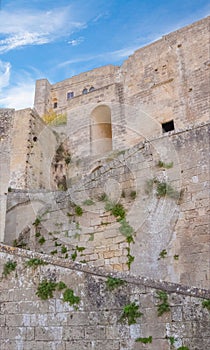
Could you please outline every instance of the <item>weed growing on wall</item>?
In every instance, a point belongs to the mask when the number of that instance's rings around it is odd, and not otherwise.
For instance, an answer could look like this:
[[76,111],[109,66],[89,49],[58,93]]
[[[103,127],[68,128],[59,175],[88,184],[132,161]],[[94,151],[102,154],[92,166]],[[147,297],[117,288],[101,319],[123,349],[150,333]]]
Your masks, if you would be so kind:
[[159,161],[157,164],[158,167],[162,168],[169,169],[173,167],[173,162],[166,163],[160,160]]
[[167,256],[167,252],[164,248],[159,254],[159,256],[158,261],[160,258],[164,258],[163,259]]
[[210,311],[210,299],[206,300],[205,299],[202,303],[202,305],[204,308],[208,308],[206,309]]
[[107,289],[111,291],[126,283],[124,280],[118,278],[108,277],[106,281],[106,285]]
[[105,210],[108,211],[110,211],[112,215],[119,219],[121,219],[125,218],[125,210],[122,204],[120,203],[114,203],[110,201],[107,201],[105,206]]
[[135,199],[137,194],[136,191],[131,191],[130,194],[131,199],[135,200],[133,199]]
[[142,338],[140,337],[135,340],[135,342],[142,342],[144,344],[152,343],[152,336],[150,336],[148,337]]
[[2,275],[5,277],[7,277],[11,272],[15,270],[17,265],[16,261],[9,260],[9,261],[4,264],[3,271]]
[[53,297],[53,293],[56,289],[57,285],[55,282],[49,281],[46,279],[45,279],[40,283],[39,284],[37,290],[36,295],[43,300],[46,300]]
[[191,350],[189,348],[185,346],[182,346],[177,349],[178,350]]
[[84,205],[90,206],[94,204],[94,201],[92,199],[88,199],[84,201],[83,204]]
[[57,290],[60,291],[68,287],[66,285],[64,282],[61,281],[57,283]]
[[160,303],[158,305],[158,316],[164,315],[163,314],[163,313],[171,311],[170,310],[170,306],[168,302],[168,297],[166,293],[167,292],[159,291],[157,292],[157,296],[160,301]]
[[78,216],[82,216],[83,212],[83,209],[79,206],[75,206],[74,210],[75,208],[75,214]]
[[38,216],[32,224],[33,225],[36,227],[38,227],[41,222],[41,218],[39,217]]
[[74,295],[74,291],[71,289],[68,288],[64,291],[63,296],[63,300],[64,302],[68,302],[70,306],[74,306],[77,310],[77,306],[80,302],[80,297]]
[[46,240],[44,240],[46,239],[42,236],[38,241],[39,244],[42,245],[44,244]]
[[182,191],[179,192],[172,187],[171,185],[164,181],[159,181],[158,179],[154,178],[152,179],[147,180],[146,185],[145,192],[146,194],[150,194],[155,186],[156,191],[156,195],[158,198],[165,197],[171,198],[174,199],[179,199]]
[[27,261],[26,260],[25,266],[27,267],[31,267],[35,269],[39,266],[41,265],[45,265],[49,264],[41,259],[36,258],[32,258],[30,259]]
[[124,306],[123,311],[123,313],[120,319],[121,321],[126,320],[127,320],[128,324],[129,325],[138,323],[137,322],[137,318],[141,317],[143,315],[139,310],[139,306],[134,302],[129,304],[128,304]]

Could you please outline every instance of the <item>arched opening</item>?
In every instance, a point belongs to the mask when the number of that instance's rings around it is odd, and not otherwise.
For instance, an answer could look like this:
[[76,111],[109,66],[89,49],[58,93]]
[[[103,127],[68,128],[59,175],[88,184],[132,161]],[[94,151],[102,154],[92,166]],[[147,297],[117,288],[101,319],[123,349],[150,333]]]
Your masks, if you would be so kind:
[[103,154],[112,150],[112,134],[111,115],[111,111],[109,107],[105,105],[104,105],[96,107],[92,112],[91,115],[91,128],[90,132],[91,144],[91,150],[93,155],[96,155]]

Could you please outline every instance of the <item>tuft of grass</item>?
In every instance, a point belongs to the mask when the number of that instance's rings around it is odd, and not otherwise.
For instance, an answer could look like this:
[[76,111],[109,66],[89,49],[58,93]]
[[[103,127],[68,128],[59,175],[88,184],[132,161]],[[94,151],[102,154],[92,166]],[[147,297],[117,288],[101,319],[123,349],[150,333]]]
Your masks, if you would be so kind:
[[139,310],[139,306],[134,302],[126,305],[125,305],[123,309],[123,313],[121,317],[121,321],[125,319],[127,320],[128,324],[129,325],[138,323],[137,322],[137,318],[141,317],[143,315]]
[[61,281],[57,283],[56,287],[58,291],[60,291],[68,287],[66,285],[64,282]]
[[3,273],[2,273],[4,277],[7,277],[10,273],[16,269],[17,263],[16,261],[9,260],[9,261],[5,263],[3,269]]
[[111,291],[118,287],[123,285],[124,283],[125,285],[125,281],[121,279],[118,278],[114,278],[109,276],[106,281],[106,285],[107,289]]
[[39,231],[35,233],[35,237],[37,238],[41,236],[41,233]]
[[42,236],[38,241],[39,244],[42,245],[46,242],[45,238]]
[[42,265],[46,265],[49,263],[42,261],[44,260],[36,258],[33,258],[29,259],[27,262],[26,260],[25,266],[27,267],[31,267],[35,269],[39,266]]
[[75,206],[74,210],[75,208],[75,214],[78,216],[82,216],[83,212],[83,209],[79,206]]
[[110,211],[112,215],[119,219],[121,219],[125,218],[125,214],[126,214],[125,210],[122,204],[120,203],[113,203],[109,201],[108,201],[105,206],[105,210],[108,211]]
[[167,255],[167,252],[164,248],[159,254],[159,259],[162,258],[164,259]]
[[159,297],[160,303],[158,305],[158,316],[162,316],[163,313],[171,311],[170,310],[170,306],[168,302],[168,297],[166,293],[167,292],[162,291],[158,291],[157,294],[158,299]]
[[210,299],[206,299],[208,300],[204,300],[202,303],[202,307],[204,308],[207,308],[208,311],[210,311]]
[[152,336],[147,337],[143,338],[140,337],[135,340],[135,342],[141,342],[145,344],[150,343],[152,343]]
[[71,254],[71,258],[74,262],[76,260],[77,256],[77,251],[76,250]]
[[67,247],[63,245],[61,248],[61,253],[63,254],[67,253]]
[[123,218],[123,219],[119,221],[120,225],[119,230],[121,234],[125,236],[128,243],[134,243],[133,235],[134,231],[133,227],[127,222],[125,218]]
[[179,255],[175,254],[174,256],[174,260],[179,260]]
[[52,251],[49,253],[52,255],[54,255],[58,253],[57,249]]
[[133,199],[135,199],[137,194],[136,191],[131,191],[130,194],[131,199],[135,200]]
[[185,346],[182,346],[177,349],[178,350],[189,350],[189,348]]
[[98,200],[101,201],[105,202],[108,201],[108,197],[106,193],[105,192],[103,193],[102,194],[98,196]]
[[127,254],[127,264],[129,271],[131,266],[131,265],[135,258],[135,257],[130,254],[130,247],[128,247],[126,248],[128,253]]
[[158,167],[162,168],[169,169],[173,167],[173,162],[167,163],[164,162],[160,160],[159,161],[157,164]]
[[166,196],[170,198],[177,199],[181,196],[180,195],[178,191],[174,190],[172,186],[169,184],[165,182],[161,182],[157,180],[156,185],[156,193],[157,197],[166,197]]
[[83,202],[83,206],[84,205],[90,206],[94,204],[94,201],[91,199],[87,199]]
[[38,227],[41,222],[41,218],[39,217],[38,216],[32,224],[33,225],[36,227]]

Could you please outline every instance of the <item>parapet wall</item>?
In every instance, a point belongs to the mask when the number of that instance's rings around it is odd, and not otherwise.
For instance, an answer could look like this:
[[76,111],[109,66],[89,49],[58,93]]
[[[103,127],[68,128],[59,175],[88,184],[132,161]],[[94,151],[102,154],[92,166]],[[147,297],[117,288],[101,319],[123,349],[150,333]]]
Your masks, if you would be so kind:
[[[203,304],[204,300],[210,298],[209,291],[150,280],[146,278],[136,278],[117,273],[111,275],[113,277],[122,279],[124,284],[111,290],[108,287],[107,282],[108,274],[101,270],[90,267],[83,267],[79,264],[69,263],[62,260],[33,252],[16,249],[0,245],[0,273],[2,273],[5,266],[9,261],[17,264],[15,269],[7,277],[3,276],[0,281],[1,292],[0,315],[1,323],[0,330],[1,350],[26,350],[30,349],[39,350],[121,350],[143,350],[147,345],[137,339],[149,340],[149,350],[171,350],[173,344],[174,349],[184,346],[190,350],[205,349],[209,348],[209,313]],[[63,290],[55,291],[49,299],[43,300],[36,294],[39,283],[45,279],[54,283],[63,282],[67,285]],[[81,298],[78,303],[72,306],[62,300],[67,287],[73,290],[74,296]],[[140,317],[134,317],[133,320],[122,317],[124,308],[130,308],[131,304],[137,306],[137,311],[142,313]],[[158,317],[158,309],[161,302],[157,295],[161,290],[168,303],[168,311]],[[32,259],[42,259],[48,264],[36,267],[26,267],[27,262]]]

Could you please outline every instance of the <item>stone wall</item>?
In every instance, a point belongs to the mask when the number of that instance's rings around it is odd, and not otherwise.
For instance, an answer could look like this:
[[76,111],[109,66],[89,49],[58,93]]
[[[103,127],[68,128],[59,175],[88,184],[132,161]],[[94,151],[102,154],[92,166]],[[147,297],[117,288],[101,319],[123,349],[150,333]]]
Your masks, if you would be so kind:
[[9,187],[10,175],[10,163],[11,141],[11,132],[13,123],[14,113],[15,111],[11,109],[0,109],[0,176],[1,174],[0,181],[0,242],[4,241],[5,223],[6,212],[7,200],[7,195]]
[[[89,174],[76,184],[71,186],[66,192],[33,193],[29,192],[20,198],[21,193],[11,192],[8,197],[8,206],[6,240],[9,244],[22,233],[30,231],[24,243],[33,250],[59,256],[65,258],[71,257],[76,260],[102,267],[109,270],[129,271],[134,274],[202,287],[208,287],[209,269],[208,201],[208,150],[207,146],[209,125],[201,126],[166,135],[137,145],[124,152],[113,154],[113,158],[104,158],[102,165],[89,164]],[[109,201],[116,203],[121,203],[126,212],[125,219],[128,224],[119,222],[119,217],[114,217],[106,206]],[[172,195],[157,195],[157,183],[167,186]],[[20,220],[21,211],[29,210],[32,214],[27,216],[27,221]],[[126,241],[129,230],[135,243]],[[82,208],[83,213],[77,213],[77,207]],[[107,198],[101,198],[105,192]],[[133,261],[129,267],[129,259]],[[37,217],[38,223],[34,224]],[[159,164],[160,161],[166,164]]]
[[[95,268],[85,268],[80,265],[54,258],[48,256],[0,245],[0,273],[2,273],[9,262],[17,263],[16,267],[6,278],[3,274],[0,283],[1,294],[0,309],[1,326],[0,330],[1,350],[57,349],[66,350],[138,350],[148,348],[152,350],[166,350],[177,349],[184,345],[188,350],[206,349],[210,346],[209,321],[209,311],[203,305],[204,300],[210,298],[209,291],[151,280],[146,278],[136,278],[117,273],[111,275],[124,281],[123,285],[117,287],[112,290],[108,288],[107,281],[109,275],[103,271]],[[54,283],[63,282],[67,285],[63,290],[55,291],[49,299],[43,300],[36,294],[38,286],[44,279]],[[142,315],[134,318],[131,322],[122,317],[124,308],[129,307],[133,304]],[[75,297],[79,297],[78,304],[71,305],[63,300],[66,288],[72,289]],[[161,303],[157,293],[162,291],[168,305],[168,310],[158,317],[158,308]],[[48,265],[27,267],[27,262],[31,262],[31,259],[43,259]],[[146,340],[150,339],[150,343],[146,345],[140,341],[136,342],[138,338]]]

